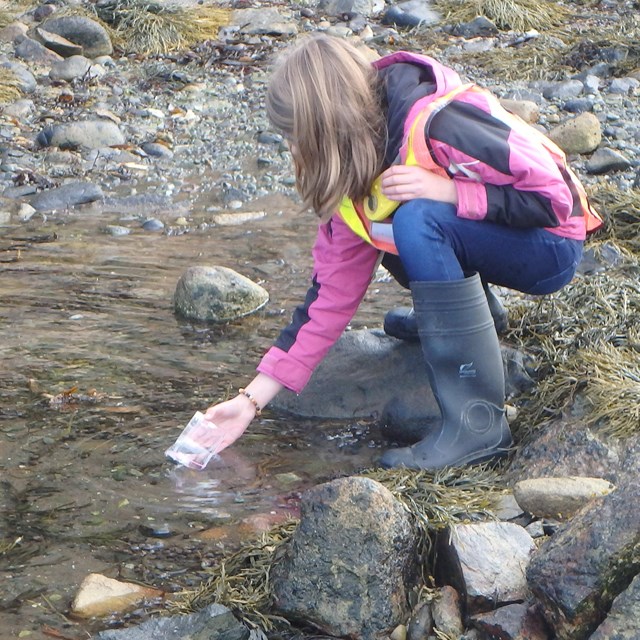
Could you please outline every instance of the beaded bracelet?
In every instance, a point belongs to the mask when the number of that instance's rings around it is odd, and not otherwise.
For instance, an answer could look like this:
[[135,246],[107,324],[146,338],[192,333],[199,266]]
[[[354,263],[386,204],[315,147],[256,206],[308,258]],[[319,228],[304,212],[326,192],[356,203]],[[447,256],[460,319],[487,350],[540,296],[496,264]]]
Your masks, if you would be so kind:
[[243,395],[248,398],[255,408],[255,415],[260,417],[262,413],[262,409],[259,405],[257,401],[252,394],[243,388],[238,389],[239,394]]

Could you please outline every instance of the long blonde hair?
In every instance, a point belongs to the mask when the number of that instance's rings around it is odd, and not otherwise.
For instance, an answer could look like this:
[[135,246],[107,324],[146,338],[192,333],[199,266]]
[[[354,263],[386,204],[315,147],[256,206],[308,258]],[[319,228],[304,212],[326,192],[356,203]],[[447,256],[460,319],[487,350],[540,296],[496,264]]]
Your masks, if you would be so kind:
[[306,207],[310,207],[324,220],[334,212],[345,194],[356,201],[363,199],[369,192],[373,181],[381,169],[386,139],[386,124],[380,101],[377,76],[371,65],[357,49],[342,39],[320,34],[305,37],[280,58],[272,73],[267,92],[267,114],[273,126],[284,134],[291,145],[296,175],[297,188]]

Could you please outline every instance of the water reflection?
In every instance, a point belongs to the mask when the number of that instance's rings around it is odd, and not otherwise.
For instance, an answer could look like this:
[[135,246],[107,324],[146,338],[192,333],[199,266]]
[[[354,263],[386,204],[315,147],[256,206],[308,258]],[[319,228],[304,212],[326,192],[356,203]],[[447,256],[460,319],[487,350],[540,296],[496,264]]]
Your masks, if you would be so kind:
[[[0,628],[13,638],[26,628],[56,622],[68,607],[80,582],[91,572],[128,576],[147,583],[162,582],[163,576],[195,563],[193,545],[205,543],[196,555],[205,555],[212,541],[233,544],[297,512],[300,493],[313,484],[371,465],[378,441],[367,425],[299,419],[266,411],[242,439],[201,472],[174,467],[163,455],[193,413],[231,394],[254,373],[254,367],[307,289],[315,222],[274,199],[255,205],[273,214],[240,227],[215,227],[203,212],[192,212],[188,229],[174,234],[147,233],[132,224],[128,236],[110,236],[102,231],[107,224],[126,224],[117,213],[88,208],[0,230],[0,476],[7,499],[0,522],[0,540],[20,540],[11,555],[0,556],[0,576],[5,590],[0,602],[40,588],[47,600],[17,601],[12,611],[0,611]],[[270,304],[262,313],[223,327],[195,327],[175,317],[172,306],[173,289],[186,268],[198,264],[227,266],[263,284],[270,291]],[[370,291],[352,326],[379,326],[385,309],[404,300],[400,291],[381,283]],[[160,524],[173,534],[155,553],[153,564],[138,551],[156,543],[153,532]]]

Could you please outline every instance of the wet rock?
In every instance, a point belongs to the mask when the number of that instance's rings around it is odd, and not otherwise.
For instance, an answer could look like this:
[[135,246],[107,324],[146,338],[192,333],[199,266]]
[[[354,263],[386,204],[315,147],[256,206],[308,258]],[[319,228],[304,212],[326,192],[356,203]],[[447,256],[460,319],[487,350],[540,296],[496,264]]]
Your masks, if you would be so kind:
[[356,640],[371,640],[391,631],[406,618],[407,589],[412,579],[416,539],[408,513],[386,488],[373,480],[360,477],[341,478],[315,487],[302,495],[300,523],[292,538],[282,549],[282,555],[271,569],[272,587],[276,609],[291,619],[303,620],[331,635],[347,636]]
[[125,139],[117,124],[109,120],[99,119],[101,120],[89,120],[59,124],[44,128],[37,137],[38,144],[42,146],[56,146],[62,149],[71,149],[83,147],[94,149],[124,144]]
[[102,189],[97,184],[76,182],[65,184],[59,187],[40,192],[31,198],[30,205],[37,211],[47,211],[62,210],[79,205],[101,200],[104,196]]
[[563,476],[584,476],[603,478],[616,484],[622,466],[621,447],[619,443],[608,442],[588,428],[576,421],[558,421],[549,424],[516,452],[507,475],[513,482],[528,478]]
[[439,537],[437,574],[439,579],[455,587],[465,598],[467,611],[470,613],[488,610],[504,603],[525,600],[528,594],[525,572],[532,552],[535,548],[533,540],[523,527],[513,523],[499,522],[485,522],[479,523],[455,525]]
[[267,8],[269,9],[239,9],[234,11],[231,19],[233,24],[239,25],[241,33],[252,35],[292,36],[298,34],[298,28],[295,22],[290,15],[287,15],[275,9]]
[[49,19],[42,23],[41,28],[46,31],[62,37],[77,45],[82,46],[82,54],[89,58],[95,58],[102,55],[110,55],[113,51],[111,40],[106,30],[99,23],[84,16],[64,16]]
[[89,574],[83,581],[72,603],[71,608],[73,615],[82,618],[100,617],[112,613],[121,613],[131,610],[146,600],[160,597],[163,594],[159,590],[130,583],[122,582],[112,579],[100,574]]
[[609,481],[596,478],[580,477],[554,477],[552,478],[539,478],[520,481],[514,487],[514,495],[519,505],[527,512],[537,517],[559,520],[570,519],[576,512],[595,498],[608,494],[615,488]]
[[146,220],[142,224],[142,228],[146,231],[163,231],[165,227],[164,223],[160,220],[156,218],[151,218]]
[[554,142],[567,154],[583,154],[593,152],[600,144],[602,137],[601,126],[597,117],[591,113],[584,113],[563,123],[552,129],[547,136]]
[[[144,213],[148,214],[150,210],[154,211],[161,210],[175,210],[177,205],[173,203],[171,198],[161,194],[144,192],[121,197],[107,197],[104,203],[105,209],[119,212]],[[94,155],[90,154],[91,158]]]
[[224,267],[193,266],[186,270],[177,284],[174,297],[174,305],[176,313],[184,318],[197,321],[228,322],[256,312],[268,302],[269,296],[266,290],[241,274]]
[[63,59],[60,55],[52,51],[39,42],[31,38],[25,37],[15,47],[15,55],[19,58],[31,62],[49,65]]
[[550,640],[551,636],[543,618],[534,606],[517,603],[501,607],[491,612],[472,617],[472,624],[490,638],[498,640]]
[[104,75],[105,71],[101,66],[93,64],[88,58],[81,55],[74,55],[62,61],[55,63],[52,67],[49,73],[49,77],[55,81],[63,81],[70,82],[76,79],[82,78],[86,80],[97,78]]
[[633,580],[627,589],[615,599],[605,620],[595,631],[589,640],[637,640],[640,636],[640,573]]
[[435,599],[432,604],[432,612],[434,625],[437,630],[442,634],[449,637],[459,637],[464,631],[460,596],[456,590],[451,586],[445,585],[439,589]]
[[18,80],[20,90],[26,94],[31,94],[36,90],[37,84],[35,77],[23,64],[9,60],[3,57],[4,58],[0,58],[0,66],[10,70],[15,75]]
[[171,528],[167,523],[159,523],[157,524],[142,524],[138,527],[141,533],[147,537],[160,538],[168,538],[176,535],[176,531]]
[[603,147],[596,150],[586,164],[586,169],[589,173],[599,175],[609,173],[615,171],[623,171],[630,168],[633,164],[625,156],[618,152],[607,147]]
[[615,597],[627,588],[633,577],[640,572],[640,510],[629,506],[640,504],[640,483],[637,478],[638,456],[635,457],[635,474],[613,492],[592,502],[542,545],[534,555],[527,570],[527,578],[530,587],[542,605],[544,615],[558,637],[564,640],[581,640],[589,637],[602,622]]
[[[344,333],[315,372],[305,389],[298,395],[286,390],[279,393],[272,405],[298,415],[335,418],[380,416],[391,439],[401,438],[401,432],[409,431],[413,437],[420,434],[422,427],[431,425],[441,417],[430,387],[421,348],[418,343],[410,343],[387,336],[382,330],[359,330]],[[526,378],[529,386],[531,380],[526,371],[516,371],[517,365],[513,350],[505,347],[502,352],[507,384],[511,389],[522,386]],[[385,374],[380,373],[379,362],[385,362]]]
[[124,629],[102,631],[95,636],[95,640],[175,640],[179,639],[206,640],[213,638],[220,640],[249,640],[250,630],[238,621],[229,609],[219,604],[212,604],[195,613],[184,615],[165,616],[149,620],[136,627]]

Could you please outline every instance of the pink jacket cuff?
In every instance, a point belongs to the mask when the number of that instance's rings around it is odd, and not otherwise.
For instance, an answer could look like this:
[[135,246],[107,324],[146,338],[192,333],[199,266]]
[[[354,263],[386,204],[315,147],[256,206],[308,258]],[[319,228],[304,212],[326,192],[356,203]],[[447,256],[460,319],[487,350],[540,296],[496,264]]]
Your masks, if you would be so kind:
[[300,393],[309,381],[313,371],[294,359],[287,353],[277,347],[272,347],[264,356],[257,367],[257,371],[266,375],[276,380],[287,388],[296,393]]

